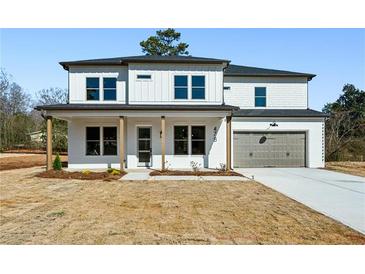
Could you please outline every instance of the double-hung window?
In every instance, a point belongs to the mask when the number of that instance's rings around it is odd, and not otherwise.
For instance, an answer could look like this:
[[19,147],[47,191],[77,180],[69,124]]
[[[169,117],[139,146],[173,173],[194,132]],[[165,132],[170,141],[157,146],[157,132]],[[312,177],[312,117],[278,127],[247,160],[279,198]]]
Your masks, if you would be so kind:
[[188,155],[188,142],[189,144],[188,137],[188,126],[174,126],[174,154],[177,155]]
[[103,86],[104,96],[104,100],[109,101],[117,100],[116,99],[116,85],[117,79],[115,78],[103,78]]
[[87,100],[99,100],[99,89],[100,91],[99,82],[99,78],[86,78],[86,86],[87,96]]
[[174,87],[175,99],[188,99],[188,76],[183,76],[175,75],[174,78]]
[[255,87],[255,107],[266,107],[266,87]]
[[192,99],[205,99],[205,76],[192,76]]
[[117,155],[117,128],[115,127],[103,127],[103,155]]
[[205,126],[192,126],[191,129],[191,151],[192,155],[205,155]]
[[86,130],[86,155],[100,155],[100,128],[98,127],[87,127]]

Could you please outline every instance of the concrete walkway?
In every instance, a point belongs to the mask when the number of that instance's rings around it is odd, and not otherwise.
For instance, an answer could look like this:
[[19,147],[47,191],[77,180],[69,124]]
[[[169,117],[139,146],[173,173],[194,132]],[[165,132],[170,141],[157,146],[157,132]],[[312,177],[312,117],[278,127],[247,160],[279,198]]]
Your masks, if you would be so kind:
[[315,210],[341,222],[365,234],[365,178],[321,169],[297,168],[254,168],[250,169],[236,169],[235,171],[239,172],[248,177],[252,177],[263,184],[280,192],[291,198],[308,206]]

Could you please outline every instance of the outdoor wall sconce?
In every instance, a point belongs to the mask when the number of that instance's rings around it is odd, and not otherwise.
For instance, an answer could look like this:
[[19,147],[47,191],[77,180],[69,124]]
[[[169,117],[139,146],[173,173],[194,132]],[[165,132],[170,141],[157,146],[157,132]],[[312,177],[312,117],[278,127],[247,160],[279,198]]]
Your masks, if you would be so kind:
[[217,127],[214,127],[213,130],[213,141],[216,142],[217,140],[217,136],[216,138],[217,134]]
[[270,127],[277,127],[279,125],[275,122],[271,123],[270,122]]
[[160,132],[160,140],[162,137],[162,129]]

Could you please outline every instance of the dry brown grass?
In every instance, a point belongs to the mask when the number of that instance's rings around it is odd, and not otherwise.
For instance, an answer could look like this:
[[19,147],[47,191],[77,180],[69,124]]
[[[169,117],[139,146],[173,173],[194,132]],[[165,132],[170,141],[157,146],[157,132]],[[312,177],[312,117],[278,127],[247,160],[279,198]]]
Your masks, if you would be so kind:
[[[22,168],[26,168],[38,166],[42,166],[46,165],[46,155],[44,154],[38,154],[22,155],[18,155],[14,154],[14,157],[8,157],[0,158],[0,171],[5,170],[17,169]],[[60,156],[63,162],[67,161],[67,156]]]
[[28,169],[1,171],[0,206],[1,210],[0,227],[0,244],[7,244],[365,244],[365,236],[284,196],[253,181],[238,182],[230,181],[146,181],[130,182],[114,181],[110,182],[52,179],[34,177],[42,168],[36,167]]
[[326,169],[336,171],[345,173],[353,175],[361,176],[365,177],[365,162],[327,162],[326,165]]

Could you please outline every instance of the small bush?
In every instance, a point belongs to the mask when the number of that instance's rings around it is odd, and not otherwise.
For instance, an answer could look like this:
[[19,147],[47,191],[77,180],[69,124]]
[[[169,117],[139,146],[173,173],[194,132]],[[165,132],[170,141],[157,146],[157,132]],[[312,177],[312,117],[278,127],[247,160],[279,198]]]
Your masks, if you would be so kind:
[[62,170],[62,163],[58,152],[56,156],[56,157],[53,163],[53,169],[56,170]]
[[225,172],[226,170],[226,165],[224,163],[220,163],[220,165],[218,169],[220,172]]
[[113,168],[108,168],[107,172],[112,175],[120,175],[121,173],[121,171],[117,169]]
[[199,162],[192,161],[190,162],[191,168],[192,168],[194,173],[200,172],[199,171],[201,167],[201,164],[197,163]]
[[89,170],[84,170],[83,169],[82,174],[87,175],[88,175],[92,172]]
[[47,217],[61,217],[65,215],[65,212],[63,211],[59,211],[57,212],[53,212],[47,215]]

